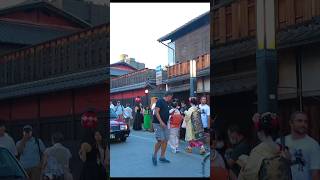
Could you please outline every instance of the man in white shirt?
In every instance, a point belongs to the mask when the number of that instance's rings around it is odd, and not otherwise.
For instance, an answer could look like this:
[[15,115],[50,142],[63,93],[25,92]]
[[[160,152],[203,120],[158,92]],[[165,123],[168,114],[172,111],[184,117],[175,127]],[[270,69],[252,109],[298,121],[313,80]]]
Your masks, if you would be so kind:
[[115,113],[117,114],[118,118],[123,118],[123,115],[124,107],[122,106],[120,101],[117,101],[117,104],[114,108]]
[[131,122],[133,118],[132,113],[133,110],[130,108],[130,104],[128,103],[127,102],[126,107],[123,111],[123,115],[126,122],[126,123],[130,125],[131,128],[132,126],[131,127],[132,123]]
[[54,177],[63,179],[67,179],[64,177],[66,177],[71,175],[69,167],[69,160],[71,159],[72,155],[69,149],[65,147],[61,144],[63,140],[63,134],[59,133],[54,133],[52,136],[52,142],[53,146],[47,148],[44,152],[42,168],[43,170],[43,175],[49,177]]
[[18,155],[15,143],[13,139],[5,132],[6,130],[5,125],[5,121],[0,119],[0,147],[6,148],[12,155],[16,156]]
[[201,104],[199,104],[199,107],[201,111],[201,118],[204,130],[206,131],[204,132],[209,132],[208,129],[209,120],[210,116],[210,107],[206,104],[207,102],[207,100],[205,96],[204,96],[202,97],[201,98]]
[[110,109],[114,109],[115,106],[114,105],[112,101],[110,101]]
[[[292,175],[293,180],[320,180],[320,147],[317,141],[307,135],[308,129],[308,117],[306,113],[302,112],[296,112],[291,115],[290,122],[291,132],[292,133],[285,137],[285,144],[289,149],[291,156],[291,160],[293,164],[291,167]],[[277,142],[280,143],[280,141],[278,138]]]

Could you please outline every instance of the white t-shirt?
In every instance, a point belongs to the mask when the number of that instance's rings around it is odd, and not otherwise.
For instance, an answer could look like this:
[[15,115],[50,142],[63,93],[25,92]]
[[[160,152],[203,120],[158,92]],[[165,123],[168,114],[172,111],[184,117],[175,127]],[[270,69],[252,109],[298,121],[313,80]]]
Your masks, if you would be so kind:
[[114,110],[114,106],[115,107],[112,103],[110,106],[111,107],[109,108]]
[[124,107],[122,105],[118,105],[114,107],[114,110],[117,115],[122,115],[123,113]]
[[124,110],[123,114],[124,116],[124,118],[133,118],[132,115],[132,109],[130,107],[126,107]]
[[[292,157],[292,161],[297,161],[295,160],[300,159],[305,163],[303,164],[299,163],[292,166],[291,167],[292,174],[293,180],[311,180],[311,174],[310,170],[313,170],[320,169],[320,147],[317,141],[314,140],[314,139],[307,135],[304,138],[296,140],[292,139],[292,135],[289,135],[285,137],[285,144],[289,149],[290,153]],[[280,139],[277,139],[277,142],[280,143]]]
[[12,155],[17,156],[18,153],[17,152],[16,146],[14,140],[6,133],[5,132],[4,136],[0,137],[0,147],[6,148],[8,151],[12,153]]
[[208,128],[208,121],[210,120],[208,120],[210,116],[210,108],[207,104],[201,105],[203,104],[199,104],[199,107],[201,111],[201,117],[202,123],[204,128]]
[[48,156],[47,165],[44,172],[48,175],[50,174],[55,175],[59,175],[64,174],[65,171],[69,171],[69,160],[71,159],[72,155],[69,150],[61,144],[59,143],[57,143],[52,146],[53,147],[48,148],[44,151],[44,155],[45,154]]
[[152,114],[155,115],[155,109],[156,103],[153,103],[152,107],[151,105]]

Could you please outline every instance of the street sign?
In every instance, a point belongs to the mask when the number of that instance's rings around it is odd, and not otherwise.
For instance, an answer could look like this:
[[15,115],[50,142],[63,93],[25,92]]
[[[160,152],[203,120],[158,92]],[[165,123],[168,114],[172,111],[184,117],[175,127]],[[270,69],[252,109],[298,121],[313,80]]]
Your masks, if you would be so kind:
[[156,67],[156,85],[158,85],[162,84],[162,69],[161,65],[160,65]]

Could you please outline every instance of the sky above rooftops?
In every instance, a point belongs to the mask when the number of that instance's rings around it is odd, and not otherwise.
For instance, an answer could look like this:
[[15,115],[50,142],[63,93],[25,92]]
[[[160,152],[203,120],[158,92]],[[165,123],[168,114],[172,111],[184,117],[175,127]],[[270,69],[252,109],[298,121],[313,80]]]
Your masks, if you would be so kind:
[[147,68],[154,68],[159,65],[163,66],[168,64],[168,48],[156,40],[173,31],[198,16],[209,11],[210,7],[210,3],[110,3],[110,10],[110,63],[114,63],[118,62],[120,58],[120,54],[127,54],[128,56],[136,59],[136,61],[145,63]]

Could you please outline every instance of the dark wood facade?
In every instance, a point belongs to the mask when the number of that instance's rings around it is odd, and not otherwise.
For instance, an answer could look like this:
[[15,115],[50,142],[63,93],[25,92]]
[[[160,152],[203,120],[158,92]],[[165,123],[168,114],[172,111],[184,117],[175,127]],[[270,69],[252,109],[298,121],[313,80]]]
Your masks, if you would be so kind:
[[76,72],[79,72],[94,69],[103,66],[109,66],[109,26],[105,24],[100,26],[90,29],[68,36],[57,39],[20,50],[4,55],[0,59],[0,87],[35,81],[59,76]]
[[[121,101],[124,106],[127,102],[134,106],[134,99],[138,96],[142,97],[142,101],[143,105],[147,105],[151,98],[152,94],[152,93],[155,89],[156,75],[156,73],[154,69],[147,69],[146,67],[146,69],[134,71],[124,75],[117,77],[111,79],[110,86],[110,94],[110,100],[114,101],[119,100]],[[149,90],[148,98],[145,93],[145,89]]]
[[108,104],[108,97],[106,93],[109,86],[107,66],[109,65],[109,24],[104,24],[72,35],[58,38],[44,43],[29,47],[4,55],[0,57],[0,72],[1,76],[0,99],[0,116],[7,121],[8,125],[9,131],[16,138],[20,137],[21,127],[26,124],[33,124],[38,135],[49,143],[51,133],[55,131],[60,131],[65,134],[66,140],[77,139],[82,136],[80,125],[80,117],[82,113],[90,108],[95,109],[99,115],[102,133],[106,133],[106,129],[108,125],[106,109]]
[[[256,72],[256,0],[243,0],[225,1],[221,0],[211,5],[211,18],[213,22],[211,25],[211,69],[212,101],[217,114],[221,118],[226,122],[237,121],[241,123],[251,121],[250,117],[256,110],[257,105],[256,92],[257,85]],[[303,99],[304,111],[308,113],[310,120],[310,135],[320,141],[320,130],[318,121],[319,113],[319,101],[316,100],[319,96],[317,83],[308,83],[310,78],[319,77],[314,67],[318,66],[318,60],[320,54],[316,53],[319,45],[319,35],[315,32],[319,32],[320,2],[316,0],[276,0],[276,39],[278,62],[278,79],[279,111],[282,121],[282,132],[289,133],[289,118],[291,113],[299,109],[297,97],[296,63],[299,53],[302,53],[303,77]],[[236,95],[241,96],[241,102],[235,109],[235,102],[238,99]],[[228,104],[233,108],[228,108]]]
[[[219,1],[214,1],[216,3],[212,9],[211,18],[213,23],[211,23],[211,34],[212,32],[211,44],[215,46],[215,45],[222,44],[235,41],[235,40],[244,39],[256,36],[256,0],[241,0],[225,1],[221,0]],[[276,28],[278,31],[298,24],[307,22],[311,20],[312,18],[320,15],[320,2],[317,0],[275,0],[276,8]]]
[[146,82],[149,81],[155,81],[155,70],[151,69],[142,69],[144,70],[135,71],[124,75],[119,77],[113,78],[111,81],[111,89],[128,86]]

